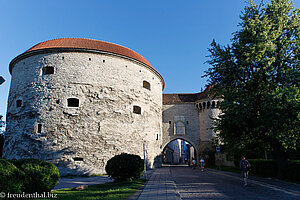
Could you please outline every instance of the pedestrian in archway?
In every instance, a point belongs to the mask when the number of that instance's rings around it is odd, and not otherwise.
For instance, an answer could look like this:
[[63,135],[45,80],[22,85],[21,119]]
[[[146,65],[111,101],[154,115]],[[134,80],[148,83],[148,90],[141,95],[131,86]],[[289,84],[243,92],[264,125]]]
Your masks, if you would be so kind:
[[196,167],[196,162],[195,158],[192,158],[192,164],[194,170]]
[[244,182],[244,186],[247,186],[248,185],[247,181],[249,172],[251,166],[249,162],[246,160],[245,156],[242,156],[241,159],[240,163],[240,167],[241,169]]
[[204,171],[205,161],[203,157],[201,157],[200,162],[201,171]]

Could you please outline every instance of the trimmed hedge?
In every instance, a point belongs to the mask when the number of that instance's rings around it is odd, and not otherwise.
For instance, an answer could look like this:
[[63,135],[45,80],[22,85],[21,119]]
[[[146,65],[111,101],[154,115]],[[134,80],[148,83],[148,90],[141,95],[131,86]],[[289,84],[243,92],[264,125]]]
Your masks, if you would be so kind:
[[284,171],[284,176],[286,179],[300,182],[300,175],[299,171],[300,167],[300,160],[293,160],[289,161],[287,165],[285,170]]
[[[277,169],[277,164],[276,160],[253,159],[252,159],[247,160],[249,161],[251,165],[251,169],[250,173],[254,175],[257,175],[263,177],[276,177],[278,168]],[[285,179],[295,181],[300,181],[300,175],[299,171],[300,167],[300,160],[290,160],[292,161],[288,161],[284,169],[283,170],[283,174]]]
[[16,193],[21,193],[21,188],[23,184],[24,177],[25,177],[23,172],[18,169],[18,168],[8,161],[4,159],[0,159],[0,192],[2,192],[9,193],[7,192]]
[[277,165],[276,160],[272,160],[258,159],[250,159],[247,161],[249,161],[251,165],[251,169],[250,173],[253,174],[263,177],[275,177],[277,174]]
[[108,175],[113,178],[117,181],[128,181],[135,180],[139,178],[143,175],[144,169],[144,163],[140,156],[131,154],[123,153],[122,154],[114,156],[114,157],[107,161],[107,163],[105,169]]
[[25,180],[23,182],[22,188],[22,192],[31,193],[37,192],[39,193],[46,192],[50,192],[56,185],[59,179],[60,175],[58,170],[56,166],[49,162],[43,161],[44,160],[30,159],[22,159],[18,160],[15,160],[11,161],[14,165],[24,172],[25,176]]

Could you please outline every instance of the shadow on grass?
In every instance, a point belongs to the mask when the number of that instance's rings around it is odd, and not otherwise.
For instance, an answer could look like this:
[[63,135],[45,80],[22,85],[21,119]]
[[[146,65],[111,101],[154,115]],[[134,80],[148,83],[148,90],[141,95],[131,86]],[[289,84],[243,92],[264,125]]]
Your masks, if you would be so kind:
[[139,180],[128,182],[115,182],[89,186],[87,189],[80,191],[76,191],[71,188],[66,189],[62,189],[53,191],[54,194],[57,194],[57,199],[70,200],[76,199],[89,200],[94,200],[98,199],[105,200],[119,200],[126,199],[133,195],[140,188],[145,184],[146,180],[145,179],[141,179]]

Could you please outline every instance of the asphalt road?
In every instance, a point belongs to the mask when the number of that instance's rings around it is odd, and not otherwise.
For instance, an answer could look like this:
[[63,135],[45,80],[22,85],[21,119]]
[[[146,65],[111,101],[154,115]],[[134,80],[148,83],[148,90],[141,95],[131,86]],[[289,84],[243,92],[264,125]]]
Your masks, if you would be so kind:
[[234,173],[226,173],[215,170],[211,170],[209,169],[203,172],[199,169],[192,170],[192,168],[179,166],[170,167],[171,175],[175,183],[177,192],[179,192],[181,199],[185,200],[208,199],[253,199],[257,200],[261,199],[266,200],[272,200],[276,199],[285,200],[291,200],[296,199],[300,200],[300,186],[296,184],[290,184],[274,180],[250,177],[249,185],[245,187],[241,178],[241,175]]

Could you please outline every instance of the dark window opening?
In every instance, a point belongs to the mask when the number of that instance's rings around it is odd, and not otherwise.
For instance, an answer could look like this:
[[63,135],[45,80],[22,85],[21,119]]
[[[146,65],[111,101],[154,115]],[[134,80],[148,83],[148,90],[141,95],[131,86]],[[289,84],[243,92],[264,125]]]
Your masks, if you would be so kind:
[[105,63],[105,60],[103,60],[103,63]]
[[156,135],[156,140],[160,139],[159,138],[159,134]]
[[171,121],[169,121],[169,124],[171,124]]
[[41,133],[42,131],[42,124],[38,124],[37,131],[37,133]]
[[220,105],[219,100],[217,103],[217,107],[221,106]]
[[44,67],[43,70],[43,75],[55,74],[54,73],[54,67]]
[[141,114],[141,107],[137,106],[133,106],[133,113],[137,114]]
[[83,158],[79,157],[74,157],[73,160],[76,161],[83,161]]
[[89,61],[91,61],[91,58],[89,58]]
[[22,106],[22,100],[18,100],[16,101],[17,105],[15,106],[20,107]]
[[64,61],[64,56],[62,58]]
[[215,105],[215,101],[212,102],[212,106],[214,109]]
[[150,83],[146,81],[143,81],[143,87],[149,90],[151,89]]
[[187,126],[189,123],[189,121],[186,121]]
[[204,103],[203,101],[203,109],[205,109],[206,105],[205,101]]
[[75,98],[70,98],[68,99],[67,100],[67,106],[70,107],[79,107],[79,99]]
[[210,102],[207,102],[207,110],[210,106]]

